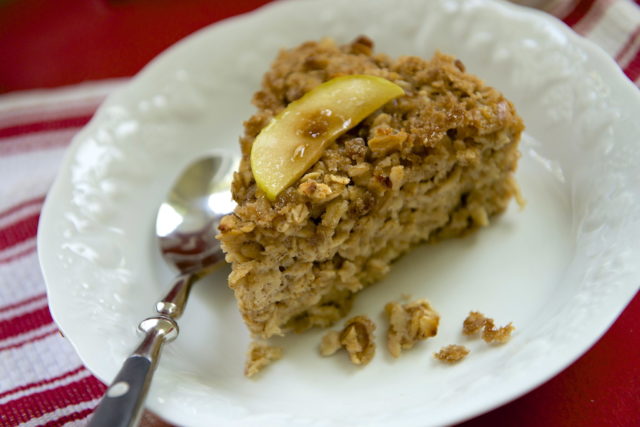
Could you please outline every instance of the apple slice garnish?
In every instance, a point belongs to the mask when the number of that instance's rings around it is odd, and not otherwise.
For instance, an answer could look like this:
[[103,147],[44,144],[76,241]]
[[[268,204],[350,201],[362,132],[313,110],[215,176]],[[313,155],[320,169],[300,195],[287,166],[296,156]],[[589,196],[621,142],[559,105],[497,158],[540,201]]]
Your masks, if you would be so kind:
[[278,194],[302,176],[321,156],[325,148],[338,137],[346,132],[389,101],[404,94],[401,87],[381,77],[365,75],[349,75],[332,79],[316,87],[299,99],[292,102],[267,125],[257,136],[251,150],[251,168],[258,187],[265,193],[268,199],[274,200]]

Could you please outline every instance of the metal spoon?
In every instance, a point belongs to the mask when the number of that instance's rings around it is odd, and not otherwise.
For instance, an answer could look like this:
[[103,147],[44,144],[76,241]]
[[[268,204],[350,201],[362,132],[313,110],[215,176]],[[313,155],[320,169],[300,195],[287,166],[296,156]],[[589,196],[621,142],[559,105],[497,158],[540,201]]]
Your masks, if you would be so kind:
[[143,320],[138,328],[145,333],[143,341],[125,361],[121,369],[106,392],[89,423],[91,427],[120,427],[137,425],[142,411],[143,405],[153,374],[158,362],[162,345],[175,339],[179,331],[176,321],[183,313],[192,284],[212,271],[223,263],[224,257],[218,241],[215,237],[220,219],[231,212],[235,206],[229,190],[233,172],[237,167],[237,160],[230,157],[214,156],[197,160],[185,169],[169,193],[167,199],[159,208],[156,224],[156,234],[164,260],[177,269],[178,275],[170,291],[156,306],[157,315]]

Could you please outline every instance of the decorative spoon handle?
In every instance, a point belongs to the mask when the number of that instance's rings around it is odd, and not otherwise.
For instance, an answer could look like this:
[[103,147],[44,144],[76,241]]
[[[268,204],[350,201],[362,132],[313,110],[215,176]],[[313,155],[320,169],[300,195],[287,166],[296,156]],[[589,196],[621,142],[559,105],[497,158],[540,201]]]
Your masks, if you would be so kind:
[[89,423],[89,427],[125,427],[136,426],[142,413],[143,403],[159,358],[162,345],[176,338],[178,334],[178,326],[173,319],[163,316],[147,318],[138,326],[145,334],[143,341],[133,353],[126,360],[93,415]]

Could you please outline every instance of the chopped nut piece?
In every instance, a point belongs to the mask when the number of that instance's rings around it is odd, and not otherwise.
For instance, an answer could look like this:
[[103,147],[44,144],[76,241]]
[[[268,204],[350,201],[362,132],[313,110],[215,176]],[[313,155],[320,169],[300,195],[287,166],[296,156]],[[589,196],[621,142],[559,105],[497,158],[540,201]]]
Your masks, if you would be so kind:
[[250,345],[247,356],[244,373],[246,377],[251,377],[263,369],[274,361],[279,360],[282,356],[282,349],[278,347],[274,347],[267,344],[267,343],[254,341]]
[[349,354],[350,359],[354,364],[361,365],[366,365],[373,357],[375,353],[375,343],[373,337],[373,333],[375,329],[375,325],[367,316],[357,316],[348,320],[340,336],[340,342]]
[[489,343],[498,344],[503,344],[507,342],[511,337],[511,335],[515,328],[510,322],[505,326],[498,328],[495,327],[493,319],[487,319],[483,329],[482,338],[485,342]]
[[441,348],[439,352],[433,354],[435,358],[442,361],[446,363],[455,363],[465,358],[470,352],[465,346],[459,345],[448,345],[448,346]]
[[399,357],[402,351],[413,348],[416,342],[435,336],[437,333],[440,316],[431,306],[428,300],[422,299],[404,305],[394,302],[388,303],[385,307],[385,311],[389,319],[389,326],[387,336],[387,342],[388,348],[393,357]]
[[482,313],[473,311],[471,311],[463,323],[463,335],[472,335],[476,333],[481,330],[484,326],[487,319]]
[[331,331],[324,335],[320,347],[320,351],[323,356],[329,356],[333,354],[341,348],[343,348],[348,352],[351,362],[357,365],[364,365],[368,364],[375,354],[375,345],[373,333],[375,329],[375,325],[368,317],[360,315],[348,320],[341,332]]

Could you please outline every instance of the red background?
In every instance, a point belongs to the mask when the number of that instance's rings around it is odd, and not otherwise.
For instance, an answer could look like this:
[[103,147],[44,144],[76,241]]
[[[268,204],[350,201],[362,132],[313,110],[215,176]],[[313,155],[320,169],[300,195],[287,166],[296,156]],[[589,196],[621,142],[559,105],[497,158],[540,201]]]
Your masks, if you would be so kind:
[[[119,0],[0,0],[0,93],[37,88],[62,86],[90,80],[130,76],[136,73],[151,59],[164,49],[193,31],[224,18],[249,11],[269,1],[263,0],[214,1],[210,0]],[[465,426],[511,425],[530,426],[640,426],[640,336],[637,325],[640,320],[640,298],[637,294],[619,319],[594,347],[558,376],[526,395],[500,408],[467,422]]]

